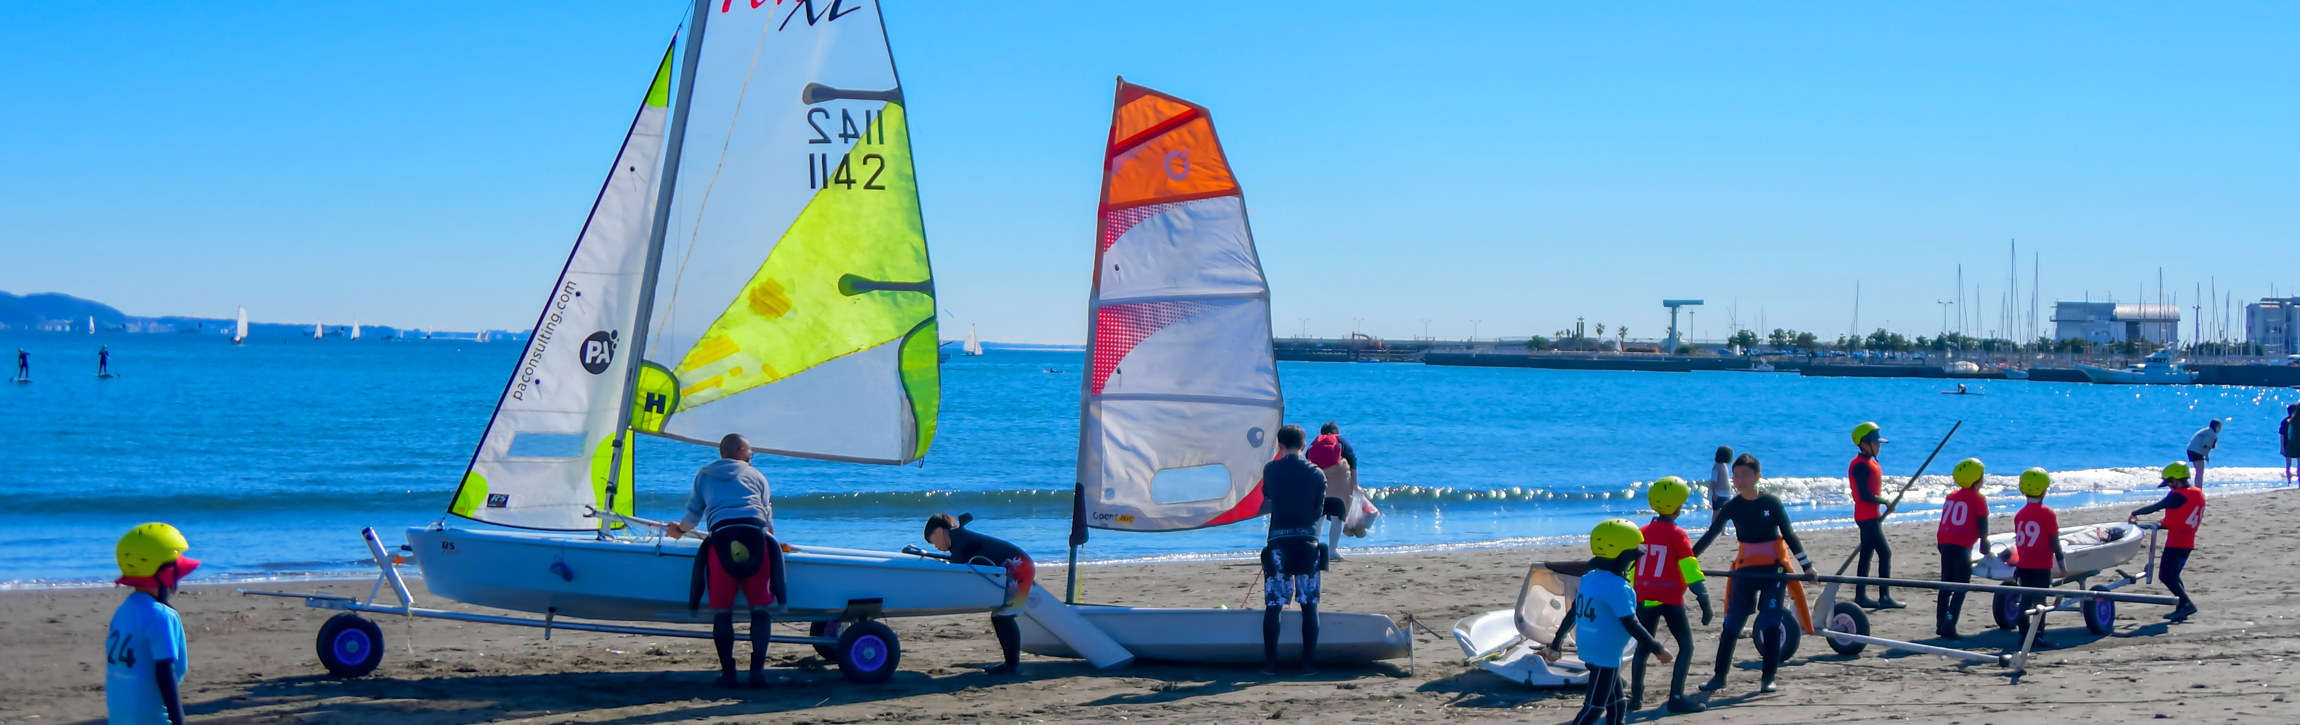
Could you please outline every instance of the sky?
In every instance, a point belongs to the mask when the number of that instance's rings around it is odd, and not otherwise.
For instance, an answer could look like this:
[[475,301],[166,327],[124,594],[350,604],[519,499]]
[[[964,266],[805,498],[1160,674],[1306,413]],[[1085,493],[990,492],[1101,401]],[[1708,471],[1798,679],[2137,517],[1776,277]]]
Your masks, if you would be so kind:
[[[1696,337],[1724,337],[1734,325],[1841,333],[1860,328],[1933,335],[1962,309],[1968,333],[1996,329],[2016,239],[2023,298],[2115,300],[2178,298],[2186,309],[2203,283],[2243,301],[2300,289],[2300,53],[2300,5],[2285,3],[1407,3],[887,2],[888,31],[905,90],[946,338],[971,323],[988,342],[1081,343],[1101,157],[1116,75],[1208,106],[1241,181],[1272,290],[1277,334],[1482,337],[1548,334],[1583,320],[1657,338],[1668,324],[1661,298],[1706,299],[1685,326]],[[8,171],[0,184],[0,291],[73,293],[140,315],[228,316],[241,305],[258,321],[381,324],[440,329],[517,328],[532,323],[686,3],[646,1],[531,3],[32,4],[14,8],[0,33],[0,96]]]

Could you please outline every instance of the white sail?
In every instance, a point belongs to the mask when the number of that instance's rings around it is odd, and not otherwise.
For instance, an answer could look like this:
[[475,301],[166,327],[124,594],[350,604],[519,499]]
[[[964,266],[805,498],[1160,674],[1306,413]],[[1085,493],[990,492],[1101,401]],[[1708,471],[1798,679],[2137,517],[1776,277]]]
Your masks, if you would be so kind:
[[[671,52],[667,50],[589,217],[543,309],[452,504],[451,513],[491,523],[536,529],[589,530],[599,525],[585,516],[587,507],[629,513],[631,503],[629,483],[620,484],[610,507],[605,484],[631,359],[628,344],[637,321],[667,118]],[[626,449],[618,481],[629,482],[634,454]]]
[[1225,524],[1259,515],[1261,467],[1273,457],[1284,406],[1271,343],[1268,290],[1248,226],[1242,196],[1204,107],[1120,80],[1106,158],[1094,281],[1089,303],[1090,369],[1084,379],[1078,477],[1084,526],[1135,531],[1178,530]]
[[248,330],[248,325],[246,312],[244,307],[238,308],[237,320],[233,335],[233,342],[239,342],[243,341],[247,338]]
[[632,429],[694,443],[714,444],[728,433],[744,433],[762,452],[889,465],[917,460],[931,444],[939,403],[938,337],[932,281],[912,166],[904,101],[875,1],[719,4],[711,14],[701,45],[649,320]]
[[95,320],[91,314],[88,319],[88,330],[90,334],[95,334],[96,330]]
[[324,337],[324,327],[321,323],[316,323],[312,335],[313,339],[318,339]]
[[976,333],[974,326],[970,324],[966,341],[963,346],[963,351],[965,355],[972,356],[979,356],[983,354],[983,350]]

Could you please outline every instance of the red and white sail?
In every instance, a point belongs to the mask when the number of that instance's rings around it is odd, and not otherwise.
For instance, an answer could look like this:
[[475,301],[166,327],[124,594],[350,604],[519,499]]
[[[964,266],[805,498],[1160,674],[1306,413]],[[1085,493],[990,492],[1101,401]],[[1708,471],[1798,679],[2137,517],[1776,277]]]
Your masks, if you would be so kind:
[[1261,468],[1276,454],[1275,433],[1282,422],[1283,400],[1271,342],[1269,294],[1246,217],[1242,196],[1205,107],[1119,80],[1104,171],[1089,321],[1090,366],[1083,382],[1079,469],[1082,521],[1088,527],[1132,531],[1183,530],[1236,522],[1259,515]]

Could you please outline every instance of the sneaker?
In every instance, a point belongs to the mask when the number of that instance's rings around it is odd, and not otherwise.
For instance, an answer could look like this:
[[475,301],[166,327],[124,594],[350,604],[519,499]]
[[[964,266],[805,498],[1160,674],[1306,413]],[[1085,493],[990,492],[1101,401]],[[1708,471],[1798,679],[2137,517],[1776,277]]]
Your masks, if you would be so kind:
[[1904,609],[1908,606],[1892,599],[1888,594],[1880,597],[1874,604],[1874,609]]
[[1626,700],[1628,710],[1633,711],[1642,710],[1644,701],[1644,692],[1640,689],[1631,691]]
[[1302,675],[1305,677],[1314,677],[1323,673],[1310,663],[1303,663],[1302,668]]
[[749,674],[748,683],[750,689],[759,690],[767,689],[768,683],[764,670],[753,669]]
[[1279,674],[1276,663],[1267,663],[1260,671],[1261,674],[1271,676],[1275,676]]
[[1865,596],[1858,596],[1850,601],[1856,605],[1864,609],[1873,610],[1880,608],[1880,603],[1876,600],[1870,599]]
[[1759,690],[1764,693],[1773,693],[1777,691],[1777,685],[1771,677],[1767,677],[1762,680]]
[[1726,677],[1723,672],[1719,672],[1708,681],[1698,687],[1699,690],[1706,692],[1712,692],[1723,688],[1726,683]]
[[1945,640],[1954,641],[1962,640],[1964,638],[1952,627],[1947,626],[1937,627],[1935,634],[1938,637]]
[[1682,696],[1669,698],[1665,708],[1670,712],[1679,714],[1704,712],[1707,708],[1702,704]]
[[2174,622],[2183,622],[2191,616],[2199,612],[2199,609],[2189,604],[2184,604],[2179,606],[2172,612],[2166,615],[2165,618]]
[[735,689],[739,687],[740,683],[736,675],[732,671],[721,674],[714,682],[714,685],[720,688],[729,689]]

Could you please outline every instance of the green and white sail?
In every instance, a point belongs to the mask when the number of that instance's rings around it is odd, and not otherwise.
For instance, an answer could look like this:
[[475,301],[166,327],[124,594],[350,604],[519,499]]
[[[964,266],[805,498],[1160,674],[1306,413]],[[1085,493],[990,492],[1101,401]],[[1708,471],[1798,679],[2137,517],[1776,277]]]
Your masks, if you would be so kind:
[[631,426],[635,430],[693,443],[714,444],[727,433],[742,433],[761,451],[790,456],[897,465],[923,457],[933,438],[939,402],[937,311],[914,174],[903,97],[876,2],[844,0],[833,2],[713,4],[701,44],[657,276]]
[[535,529],[592,530],[600,524],[585,516],[591,508],[630,513],[632,451],[626,448],[613,502],[608,501],[608,478],[630,362],[658,189],[658,169],[667,124],[672,55],[667,49],[570,256],[552,290],[451,505],[450,513],[490,523]]

